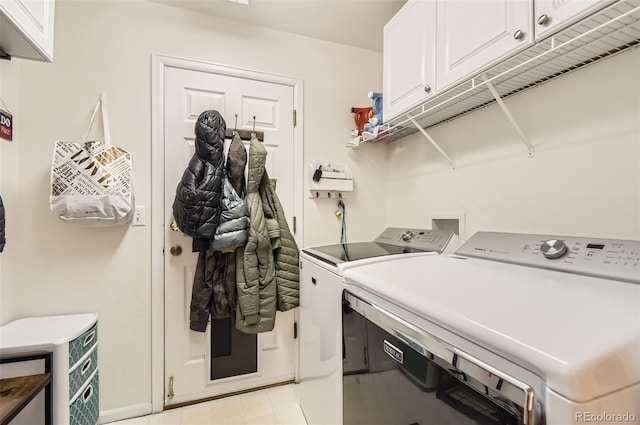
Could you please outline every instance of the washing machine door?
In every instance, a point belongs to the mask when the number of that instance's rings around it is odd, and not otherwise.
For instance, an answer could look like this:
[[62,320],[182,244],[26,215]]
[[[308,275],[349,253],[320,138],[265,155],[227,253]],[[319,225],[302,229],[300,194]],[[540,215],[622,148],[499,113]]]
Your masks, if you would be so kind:
[[357,242],[355,243],[337,244],[321,246],[309,248],[304,248],[303,252],[330,265],[335,267],[342,263],[392,255],[422,252],[427,252],[429,250],[412,247],[373,242]]
[[[535,425],[539,423],[539,406],[531,387],[453,347],[374,304],[344,291],[343,322],[352,321],[349,316],[356,315],[366,322],[362,338],[366,340],[367,365],[365,369],[343,375],[343,421],[345,425],[366,423],[440,425],[492,424],[499,425]],[[345,351],[350,352],[349,339],[344,338]]]

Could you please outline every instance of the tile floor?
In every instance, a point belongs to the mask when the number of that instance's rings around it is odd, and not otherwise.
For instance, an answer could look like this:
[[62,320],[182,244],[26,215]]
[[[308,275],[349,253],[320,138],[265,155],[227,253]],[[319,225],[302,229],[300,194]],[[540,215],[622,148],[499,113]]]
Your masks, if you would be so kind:
[[168,410],[162,413],[115,422],[111,425],[198,425],[202,424],[215,425],[307,425],[298,402],[297,388],[293,384],[256,391],[181,408]]

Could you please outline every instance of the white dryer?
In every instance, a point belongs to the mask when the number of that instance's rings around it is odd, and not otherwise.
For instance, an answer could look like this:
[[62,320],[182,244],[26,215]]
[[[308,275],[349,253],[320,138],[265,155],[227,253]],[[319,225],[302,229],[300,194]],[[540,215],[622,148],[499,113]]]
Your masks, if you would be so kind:
[[358,374],[344,376],[344,424],[367,423],[438,425],[455,424],[561,425],[587,423],[637,423],[640,419],[640,241],[478,232],[452,256],[407,258],[372,264],[344,271],[345,297],[351,313],[364,317],[367,323],[369,357],[383,360],[372,362]]
[[[342,338],[343,330],[341,319],[342,313],[343,273],[347,270],[367,264],[382,263],[394,258],[407,258],[429,256],[454,252],[460,245],[456,235],[449,231],[397,228],[388,228],[372,242],[360,242],[304,248],[301,253],[299,359],[300,404],[309,425],[337,424],[342,422],[342,369],[358,371],[366,353],[350,351],[345,352]],[[365,325],[363,321],[347,321],[344,326],[345,338],[360,334],[356,329]],[[364,347],[365,341],[357,341],[358,346]]]

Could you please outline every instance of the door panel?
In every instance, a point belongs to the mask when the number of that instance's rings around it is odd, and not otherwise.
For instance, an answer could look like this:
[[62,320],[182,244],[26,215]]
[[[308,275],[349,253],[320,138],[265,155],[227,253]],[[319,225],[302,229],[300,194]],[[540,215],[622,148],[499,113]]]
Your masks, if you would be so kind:
[[536,0],[535,5],[535,37],[537,42],[561,29],[577,21],[583,17],[614,2],[614,0]]
[[435,94],[435,2],[410,1],[394,16],[384,28],[383,71],[383,86],[384,90],[383,105],[385,121],[391,120],[420,102]]
[[[294,207],[293,193],[294,177],[293,86],[212,73],[174,68],[166,68],[164,86],[165,99],[164,104],[165,217],[167,225],[172,219],[172,206],[177,185],[194,151],[194,124],[202,111],[214,109],[221,113],[229,129],[234,129],[237,115],[237,128],[265,132],[264,143],[267,153],[267,171],[270,177],[278,180],[276,191],[282,203],[288,223],[292,223]],[[293,311],[277,314],[275,330],[258,336],[258,372],[210,381],[210,364],[211,342],[210,325],[204,334],[189,330],[189,313],[192,285],[198,255],[191,252],[192,239],[166,226],[165,241],[165,379],[173,378],[173,397],[165,397],[165,405],[199,399],[294,379],[294,366]],[[169,255],[170,248],[177,245],[183,247],[182,254],[175,256]],[[225,153],[231,141],[225,140]]]
[[531,28],[532,0],[495,0],[473,1],[466,0],[462,1],[437,1],[436,22],[437,34],[436,82],[438,92],[462,80],[478,73],[495,63],[533,44],[533,36]]

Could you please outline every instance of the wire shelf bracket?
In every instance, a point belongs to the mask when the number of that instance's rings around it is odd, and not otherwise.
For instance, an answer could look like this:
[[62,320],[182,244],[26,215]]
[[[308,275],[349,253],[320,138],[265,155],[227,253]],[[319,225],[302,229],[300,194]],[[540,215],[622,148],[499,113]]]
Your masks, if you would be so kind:
[[[416,133],[420,128],[425,129],[448,122],[491,104],[498,103],[512,123],[525,143],[530,156],[534,156],[534,149],[517,125],[501,100],[559,77],[601,60],[625,51],[640,47],[640,3],[636,0],[618,0],[597,12],[542,40],[513,56],[493,65],[486,69],[427,99],[400,116],[391,119],[381,126],[377,138],[367,141],[390,143]],[[420,122],[417,127],[413,121]]]
[[456,167],[456,164],[436,142],[426,131],[411,115],[407,114],[408,118],[412,123],[435,148],[439,151],[442,156],[448,160],[454,171]]
[[497,103],[526,146],[528,151],[528,156],[533,157],[535,153],[534,147],[529,141],[506,105],[503,101],[491,82],[487,77],[485,73],[482,77],[487,87],[495,99]]

